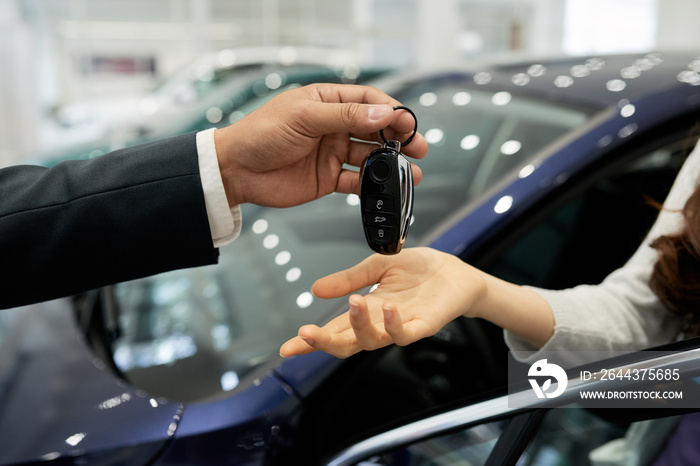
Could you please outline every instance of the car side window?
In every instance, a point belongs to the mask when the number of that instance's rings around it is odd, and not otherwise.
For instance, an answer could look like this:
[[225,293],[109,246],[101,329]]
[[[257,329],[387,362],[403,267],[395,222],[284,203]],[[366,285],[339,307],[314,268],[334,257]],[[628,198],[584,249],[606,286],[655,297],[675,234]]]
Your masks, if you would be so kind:
[[650,465],[662,450],[683,416],[671,416],[631,422],[626,422],[614,418],[615,410],[601,410],[597,412],[572,405],[562,408],[552,409],[546,414],[535,435],[517,462],[519,466],[530,466],[548,464],[566,464],[572,466],[598,466],[614,464],[637,465]]
[[490,252],[487,258],[474,262],[480,268],[498,277],[515,283],[554,289],[566,288],[581,284],[597,284],[609,273],[624,264],[637,248],[658,214],[658,207],[653,203],[662,203],[688,152],[688,142],[676,142],[646,153],[610,170],[601,177],[591,177],[591,181],[582,188],[564,193],[565,202],[550,210],[526,230],[512,235],[513,240]]
[[[518,466],[560,465],[577,466],[599,466],[617,464],[640,466],[649,465],[664,451],[681,422],[695,423],[700,414],[677,415],[630,421],[616,415],[616,410],[590,410],[573,404],[547,411],[517,462]],[[506,440],[506,430],[511,422],[510,418],[471,426],[465,429],[417,441],[373,456],[355,464],[355,466],[395,466],[399,465],[430,466],[454,465],[459,466],[478,466],[494,460],[493,456],[499,453],[498,439]],[[515,422],[517,429],[521,425]]]
[[402,466],[406,465],[417,466],[440,466],[444,465],[461,466],[475,466],[484,465],[489,457],[508,422],[500,420],[477,425],[458,431],[436,437],[425,439],[394,450],[377,455],[355,464],[358,466]]

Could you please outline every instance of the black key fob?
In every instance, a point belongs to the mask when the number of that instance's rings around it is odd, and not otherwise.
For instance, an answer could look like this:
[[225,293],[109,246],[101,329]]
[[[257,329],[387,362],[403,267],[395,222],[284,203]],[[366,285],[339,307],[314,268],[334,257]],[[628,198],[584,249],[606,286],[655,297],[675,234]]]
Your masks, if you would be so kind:
[[364,230],[367,241],[371,249],[378,253],[390,255],[400,252],[405,241],[410,223],[413,209],[413,178],[410,163],[400,152],[401,143],[397,141],[387,141],[382,147],[371,152],[363,164],[361,171],[360,203]]

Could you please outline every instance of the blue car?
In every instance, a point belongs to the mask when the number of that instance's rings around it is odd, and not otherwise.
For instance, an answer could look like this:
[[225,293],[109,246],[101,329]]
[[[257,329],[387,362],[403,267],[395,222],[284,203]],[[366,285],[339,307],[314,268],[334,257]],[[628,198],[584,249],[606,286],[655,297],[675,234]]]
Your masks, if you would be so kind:
[[[542,404],[511,411],[504,403],[509,355],[499,329],[479,320],[456,319],[435,336],[405,347],[390,347],[342,360],[320,353],[282,359],[277,348],[304,323],[322,323],[345,310],[345,300],[319,300],[309,292],[314,279],[358,263],[371,252],[364,239],[357,196],[336,194],[292,210],[244,206],[242,235],[223,249],[218,265],[158,275],[61,300],[0,312],[0,464],[230,465],[555,464],[587,460],[585,453],[622,434],[632,424],[658,415],[636,410],[610,417],[583,409],[553,410]],[[700,63],[694,54],[650,54],[567,58],[496,65],[479,69],[390,77],[375,83],[417,113],[419,128],[430,144],[429,155],[419,163],[425,176],[415,191],[414,217],[406,246],[427,245],[449,252],[492,274],[517,283],[556,288],[596,282],[625,262],[641,241],[657,212],[648,199],[662,201],[685,157],[698,141],[695,126],[700,115]],[[695,340],[674,347],[689,366],[700,369]],[[645,363],[662,367],[665,361],[653,359]]]

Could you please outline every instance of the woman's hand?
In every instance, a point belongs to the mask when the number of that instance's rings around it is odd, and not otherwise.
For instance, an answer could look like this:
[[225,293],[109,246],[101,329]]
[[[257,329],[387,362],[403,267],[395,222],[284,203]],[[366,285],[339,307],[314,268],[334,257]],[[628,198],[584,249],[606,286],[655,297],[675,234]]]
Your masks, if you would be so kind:
[[348,357],[362,350],[372,350],[392,344],[405,345],[435,334],[445,325],[460,315],[469,315],[472,305],[484,296],[485,284],[482,274],[456,257],[428,248],[408,248],[393,256],[373,255],[354,267],[319,279],[312,288],[315,295],[322,298],[337,298],[371,285],[380,284],[377,288],[365,297],[355,294],[349,297],[349,310],[322,327],[307,325],[300,328],[298,336],[288,341],[281,347],[280,354],[286,356],[298,355],[320,350],[342,358]]

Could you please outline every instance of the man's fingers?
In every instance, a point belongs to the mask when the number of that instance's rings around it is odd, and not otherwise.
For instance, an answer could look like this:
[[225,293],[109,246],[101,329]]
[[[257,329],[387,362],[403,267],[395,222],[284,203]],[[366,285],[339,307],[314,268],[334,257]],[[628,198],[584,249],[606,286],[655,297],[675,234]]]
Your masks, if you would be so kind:
[[[379,145],[371,143],[356,141],[351,141],[348,147],[347,156],[341,161],[343,162],[356,167],[360,167],[364,161],[372,151],[381,147]],[[427,151],[427,144],[421,134],[417,134],[413,141],[407,146],[402,146],[401,152],[410,157],[418,159],[423,157]],[[409,148],[413,148],[415,143],[415,149],[416,158],[408,152]],[[420,147],[425,145],[425,151]]]
[[[313,137],[320,137],[328,134],[347,133],[358,139],[380,142],[379,131],[383,129],[386,139],[396,139],[402,142],[408,139],[412,134],[416,123],[411,115],[400,110],[395,111],[391,105],[379,104],[365,104],[353,102],[343,103],[331,103],[307,101],[297,106],[297,114],[291,124],[297,126],[300,133]],[[421,158],[425,156],[428,148],[427,143],[420,133],[416,133],[410,143],[402,147],[402,152],[413,158]]]
[[349,143],[347,154],[343,162],[358,168],[361,167],[364,161],[372,151],[380,148],[381,146],[377,144],[352,140]]
[[[379,129],[383,130],[384,136],[386,140],[397,140],[402,143],[412,137],[411,141],[406,145],[401,145],[401,152],[410,157],[417,159],[421,159],[427,154],[428,148],[427,142],[422,134],[418,132],[414,135],[413,133],[415,121],[411,115],[400,110],[394,111],[394,120],[387,126]],[[363,141],[373,141],[379,143],[383,142],[378,130],[374,133],[368,134],[354,133],[350,133],[353,138]],[[370,144],[368,149],[361,158],[364,158],[373,149],[377,146]]]
[[408,156],[412,158],[419,159],[425,157],[428,151],[428,144],[422,134],[418,133],[417,132],[409,144],[401,147],[401,152]]
[[344,169],[340,173],[338,177],[338,181],[336,187],[335,192],[339,193],[350,194],[359,194],[360,186],[360,176],[358,172]]
[[[352,141],[349,146],[347,157],[343,162],[358,168],[360,168],[372,150],[379,148],[376,144],[364,143],[365,142]],[[335,191],[341,193],[350,193],[359,194],[359,172],[350,170],[343,170],[339,177],[337,186]],[[411,163],[413,173],[414,185],[418,185],[422,179],[422,170],[416,165]],[[426,141],[418,134],[415,142],[420,144]]]
[[307,101],[297,107],[298,119],[292,123],[299,125],[301,132],[313,137],[319,137],[326,134],[341,133],[364,134],[374,133],[390,125],[393,121],[394,111],[390,105],[382,104],[365,104],[353,102],[345,103],[331,103]]
[[305,89],[313,94],[317,100],[324,102],[331,103],[356,102],[370,104],[386,104],[393,107],[401,104],[399,102],[375,87],[362,85],[346,85],[317,83],[306,86],[300,89]]
[[412,163],[411,164],[411,170],[412,170],[414,186],[417,186],[422,180],[422,171],[419,166]]
[[[347,194],[360,194],[360,176],[358,172],[350,170],[342,170],[338,177],[338,182],[336,186],[335,192]],[[416,186],[422,181],[422,171],[419,166],[411,163],[411,170],[412,168],[414,186]]]

